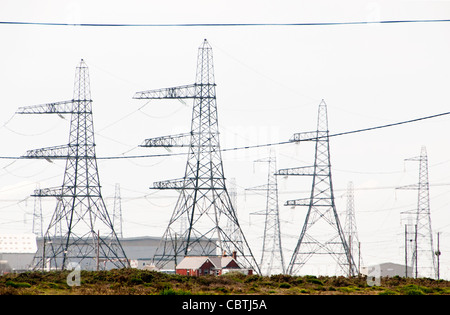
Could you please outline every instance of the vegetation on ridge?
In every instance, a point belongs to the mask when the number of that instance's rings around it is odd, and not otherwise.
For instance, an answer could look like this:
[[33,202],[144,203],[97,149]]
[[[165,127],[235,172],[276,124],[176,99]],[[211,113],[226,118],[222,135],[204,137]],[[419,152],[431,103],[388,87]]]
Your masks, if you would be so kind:
[[80,271],[80,286],[69,286],[67,281],[70,271],[60,271],[44,272],[36,271],[17,274],[7,274],[0,277],[0,295],[133,295],[221,295],[225,294],[236,295],[245,294],[268,295],[409,295],[450,295],[450,281],[423,278],[417,279],[400,277],[382,278],[380,286],[369,286],[365,277],[354,277],[350,278],[342,277],[291,276],[285,275],[261,276],[255,275],[247,276],[237,273],[232,273],[220,276],[208,276],[194,277],[160,273],[161,272],[133,269],[118,269],[107,271]]

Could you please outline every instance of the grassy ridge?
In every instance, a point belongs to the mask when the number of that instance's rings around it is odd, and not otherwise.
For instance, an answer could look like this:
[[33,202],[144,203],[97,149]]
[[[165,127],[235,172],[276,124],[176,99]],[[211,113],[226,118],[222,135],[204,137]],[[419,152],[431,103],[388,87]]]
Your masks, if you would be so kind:
[[107,271],[81,271],[80,278],[80,286],[69,286],[66,281],[70,271],[40,272],[30,272],[0,276],[0,295],[130,295],[195,295],[200,294],[215,295],[228,294],[235,295],[246,294],[269,295],[408,295],[450,295],[450,282],[442,280],[402,278],[403,277],[381,278],[381,286],[369,286],[365,277],[348,278],[344,277],[325,277],[277,275],[266,277],[256,275],[246,276],[239,274],[229,274],[217,277],[213,276],[192,277],[177,275],[172,275],[151,271],[132,269],[122,269]]

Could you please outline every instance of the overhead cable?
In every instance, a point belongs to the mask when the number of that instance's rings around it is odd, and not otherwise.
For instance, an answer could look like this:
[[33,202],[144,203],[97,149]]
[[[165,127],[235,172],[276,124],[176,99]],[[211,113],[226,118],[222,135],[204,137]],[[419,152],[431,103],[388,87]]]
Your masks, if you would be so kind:
[[[388,124],[365,128],[348,131],[332,134],[326,135],[329,137],[334,137],[364,132],[381,129],[388,128],[400,125],[412,123],[429,119],[450,115],[450,112],[445,112],[441,113],[408,120]],[[285,141],[270,143],[259,144],[246,146],[227,148],[221,149],[222,152],[231,151],[251,149],[274,146],[288,144],[296,143],[306,141],[313,141],[322,138],[323,137],[313,137],[296,141]],[[113,156],[95,157],[99,160],[132,159],[139,158],[164,157],[170,156],[185,155],[189,153],[184,152],[182,153],[176,153],[154,154],[147,155]],[[0,159],[33,159],[30,157],[24,156],[22,157],[4,156],[0,156]]]

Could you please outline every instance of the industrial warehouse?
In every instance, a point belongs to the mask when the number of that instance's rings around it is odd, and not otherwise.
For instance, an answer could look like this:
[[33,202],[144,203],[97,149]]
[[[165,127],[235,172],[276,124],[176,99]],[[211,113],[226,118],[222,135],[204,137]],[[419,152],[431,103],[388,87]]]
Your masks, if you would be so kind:
[[[27,234],[0,234],[0,274],[9,273],[15,273],[33,270],[42,270],[47,271],[54,270],[48,263],[44,266],[34,263],[36,257],[42,257],[44,246],[43,238],[39,237],[31,233]],[[161,238],[155,237],[142,237],[121,238],[120,241],[125,252],[130,267],[139,269],[156,270],[169,273],[175,273],[176,260],[168,261],[166,265],[166,269],[156,269],[153,263],[154,256],[159,246],[161,246]],[[105,270],[105,261],[100,258],[99,265],[91,265],[90,270],[94,270],[98,269]],[[179,257],[177,262],[181,262],[184,257]],[[88,239],[86,243],[93,242]],[[93,257],[94,262],[97,257]],[[204,244],[206,247],[206,240]]]

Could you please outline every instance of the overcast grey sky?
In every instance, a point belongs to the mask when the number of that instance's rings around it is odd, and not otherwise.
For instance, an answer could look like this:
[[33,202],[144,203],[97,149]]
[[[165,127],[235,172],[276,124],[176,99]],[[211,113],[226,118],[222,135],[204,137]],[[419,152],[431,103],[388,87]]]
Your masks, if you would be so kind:
[[[94,27],[70,26],[0,25],[2,43],[0,52],[1,156],[18,156],[31,149],[67,143],[69,121],[54,115],[14,115],[17,107],[71,99],[76,65],[83,57],[90,71],[97,149],[97,156],[111,156],[168,153],[163,149],[137,148],[145,138],[189,131],[192,104],[175,101],[147,102],[131,99],[136,91],[194,83],[197,49],[206,37],[213,48],[222,148],[289,140],[293,133],[315,130],[318,105],[323,98],[328,106],[329,130],[333,133],[374,126],[446,112],[449,108],[450,61],[450,22],[427,23],[308,26],[173,27]],[[423,144],[428,150],[433,233],[441,232],[441,273],[450,277],[450,151],[447,138],[450,116],[436,119],[369,132],[331,138],[333,178],[339,212],[345,212],[347,182],[353,181],[355,189],[355,207],[364,263],[403,262],[403,229],[402,212],[415,209],[417,202],[417,192],[394,190],[397,186],[418,183],[418,163],[403,160],[418,155]],[[310,1],[4,1],[0,1],[0,21],[47,22],[79,24],[98,23],[168,24],[173,23],[268,23],[343,22],[450,18],[450,1]],[[100,179],[107,204],[112,205],[115,183],[121,183],[124,236],[162,235],[177,199],[177,192],[148,190],[154,181],[183,177],[186,157],[172,157],[99,161]],[[31,232],[33,201],[30,195],[38,182],[43,188],[61,185],[64,166],[63,161],[19,160],[0,160],[0,233]],[[223,152],[225,176],[236,178],[238,193],[238,216],[257,255],[261,244],[262,218],[248,215],[264,208],[264,197],[243,192],[245,188],[264,184],[267,176],[265,166],[253,164],[253,160],[267,156],[268,150],[263,149]],[[284,200],[308,197],[311,181],[292,177],[279,179],[281,217],[285,259],[289,260],[302,226],[305,209],[283,207]],[[279,168],[310,165],[313,161],[313,151],[309,144],[275,146]],[[55,200],[43,201],[46,222],[51,218]],[[184,149],[172,149],[174,154]]]

